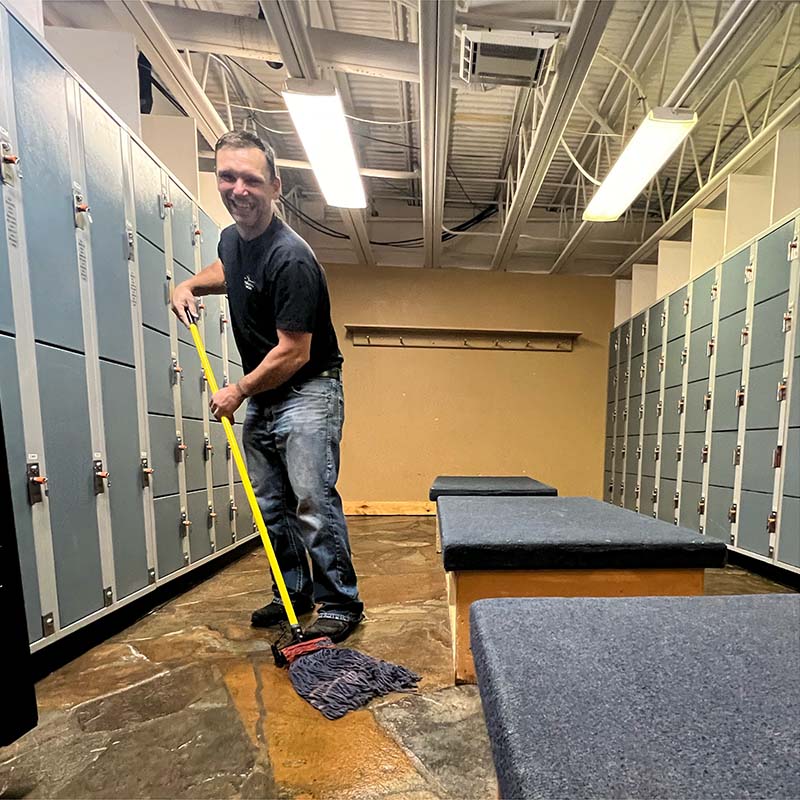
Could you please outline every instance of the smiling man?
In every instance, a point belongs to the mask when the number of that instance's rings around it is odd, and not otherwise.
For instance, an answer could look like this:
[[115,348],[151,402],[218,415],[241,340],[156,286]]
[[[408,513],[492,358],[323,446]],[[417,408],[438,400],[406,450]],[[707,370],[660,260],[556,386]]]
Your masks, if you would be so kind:
[[[307,243],[273,213],[273,203],[280,195],[281,183],[275,172],[274,153],[256,135],[246,132],[228,132],[214,146],[219,193],[235,224],[222,231],[218,251],[219,259],[173,289],[172,310],[186,326],[190,315],[197,316],[195,297],[227,293],[233,331],[245,374],[237,383],[222,388],[211,397],[210,406],[216,418],[230,417],[248,397],[243,439],[249,472],[290,595],[299,615],[320,604],[317,620],[306,632],[308,636],[328,636],[337,642],[346,638],[363,619],[341,499],[336,489],[344,408],[341,375],[342,358],[331,319],[329,294],[324,272]],[[274,583],[272,601],[252,614],[252,625],[267,628],[287,619]]]

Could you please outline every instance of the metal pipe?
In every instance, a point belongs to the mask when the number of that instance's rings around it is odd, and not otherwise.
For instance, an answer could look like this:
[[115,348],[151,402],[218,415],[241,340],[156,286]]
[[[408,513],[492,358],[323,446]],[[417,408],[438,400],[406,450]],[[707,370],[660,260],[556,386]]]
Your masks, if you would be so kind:
[[[776,65],[764,115],[762,123],[762,127],[767,123],[772,104],[776,86],[785,55],[790,33],[792,29],[792,25],[797,7],[793,2],[789,13],[789,17],[780,52],[779,58]],[[752,140],[752,134],[748,125],[748,130]]]

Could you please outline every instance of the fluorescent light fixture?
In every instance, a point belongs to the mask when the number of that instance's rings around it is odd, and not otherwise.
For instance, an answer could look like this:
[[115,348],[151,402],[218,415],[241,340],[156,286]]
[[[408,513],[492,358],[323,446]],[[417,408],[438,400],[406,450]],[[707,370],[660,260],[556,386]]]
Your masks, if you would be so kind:
[[660,107],[650,111],[592,198],[583,214],[583,220],[594,222],[614,221],[620,217],[675,152],[697,123],[697,115],[689,110]]
[[366,199],[341,99],[332,83],[325,81],[298,79],[288,79],[282,94],[322,193],[328,205],[346,208],[366,208]]

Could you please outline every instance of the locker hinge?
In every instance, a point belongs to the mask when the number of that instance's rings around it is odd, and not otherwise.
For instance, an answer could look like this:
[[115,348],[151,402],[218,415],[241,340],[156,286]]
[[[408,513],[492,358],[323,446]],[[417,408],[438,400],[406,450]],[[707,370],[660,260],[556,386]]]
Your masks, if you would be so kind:
[[705,497],[701,497],[698,503],[697,510],[698,516],[702,516],[705,512],[706,502]]
[[615,352],[618,352],[619,348],[619,340],[618,336],[619,335],[615,336],[614,341],[613,348]]
[[226,327],[228,321],[226,317],[224,312],[221,311],[219,315],[219,323],[220,333],[224,335],[225,329],[225,325]]
[[683,304],[683,315],[686,316],[688,315],[690,308],[690,300],[688,297],[684,299]]
[[753,280],[754,272],[754,267],[751,261],[745,268],[744,273],[744,283],[749,283]]
[[205,461],[211,460],[214,448],[210,441],[209,437],[205,435],[204,439],[204,443],[203,456]]
[[626,331],[625,336],[625,342],[626,346],[630,346],[630,331]]
[[176,437],[175,450],[175,458],[176,462],[180,463],[184,460],[184,456],[187,450],[188,450],[188,446],[184,443],[181,435],[177,433]]
[[154,472],[154,468],[150,467],[148,458],[146,456],[142,456],[140,460],[141,469],[142,485],[143,489],[149,487],[150,477]]
[[656,413],[657,417],[658,417],[662,416],[663,408],[663,401],[660,399],[657,403],[656,409]]
[[[16,177],[18,180],[23,177],[19,167],[20,163],[20,157],[12,152],[11,143],[4,139],[0,143],[0,151],[2,154],[2,162],[0,166],[0,182],[5,184],[13,182],[14,171],[16,171]],[[3,135],[8,135],[4,130]]]
[[234,499],[230,499],[229,506],[229,519],[233,522],[235,519],[238,511],[238,507],[237,507]]
[[646,367],[644,363],[640,366],[639,371],[639,375],[640,379],[644,379],[646,372]]
[[156,580],[155,568],[149,568],[148,571],[148,584],[150,585],[155,584]]
[[775,448],[773,452],[772,467],[776,469],[781,467],[782,463],[782,445],[778,444]]
[[109,472],[103,469],[103,463],[101,459],[95,459],[93,462],[93,486],[95,495],[97,495],[105,492],[106,486],[111,486],[111,483],[109,479]]
[[42,502],[45,494],[47,494],[47,478],[40,474],[40,464],[34,461],[27,463],[26,470],[28,493],[28,498],[30,505]]
[[788,333],[792,328],[792,319],[793,315],[791,307],[783,316],[782,329],[782,333]]
[[733,503],[730,507],[728,513],[728,519],[730,523],[735,523],[737,520],[737,504]]
[[126,255],[127,261],[132,262],[136,260],[135,243],[135,235],[133,225],[126,219],[125,230]]
[[640,491],[641,493],[640,485],[637,484],[635,488],[634,495],[635,493],[635,499],[638,501],[640,497]]
[[734,450],[733,455],[733,465],[737,466],[741,464],[742,444],[737,444]]
[[660,460],[661,449],[660,445],[656,445],[654,449],[654,459],[656,462]]
[[612,460],[615,456],[615,448],[612,447],[610,453]]
[[647,335],[648,327],[648,322],[644,321],[641,326],[641,334],[644,339]]
[[662,311],[661,313],[660,320],[660,324],[662,328],[665,327],[666,323],[666,311]]
[[788,388],[788,379],[785,375],[778,384],[776,398],[777,402],[783,402],[786,400]]
[[626,421],[628,417],[628,408],[627,406],[623,408],[623,421]]
[[658,365],[658,372],[661,373],[664,371],[665,363],[665,358],[663,354],[661,354],[659,358]]
[[740,343],[743,348],[748,343],[749,337],[749,326],[744,326],[741,331]]
[[231,448],[230,443],[226,441],[226,460],[230,460],[232,456],[232,452]]
[[682,445],[678,445],[676,449],[676,462],[681,462],[682,458]]
[[185,565],[189,565],[190,561],[190,557],[188,552],[184,552],[183,557],[184,566]]
[[787,261],[792,261],[796,257],[798,250],[798,238],[796,235],[788,245],[787,250]]
[[159,215],[162,220],[166,219],[167,209],[172,209],[174,204],[170,201],[166,192],[162,191],[159,195]]
[[630,371],[626,370],[624,374],[624,383],[626,386],[629,382],[630,375]]
[[209,503],[208,508],[208,527],[210,528],[214,523],[214,521],[218,515],[214,510],[213,505]]
[[682,349],[680,361],[681,365],[685,365],[687,363],[688,357],[688,347],[685,347]]
[[701,463],[707,463],[709,455],[709,445],[704,443],[701,453]]
[[613,422],[617,421],[616,420],[617,413],[616,408],[612,411],[612,415],[611,420]]
[[181,530],[181,537],[186,537],[189,533],[192,523],[189,519],[186,511],[181,511],[181,522],[180,526]]
[[637,461],[641,460],[642,452],[642,448],[640,444],[636,449],[636,457]]
[[55,634],[55,628],[54,617],[53,613],[48,613],[43,615],[42,616],[42,632],[45,637]]
[[676,491],[673,497],[674,509],[677,511],[679,507],[680,493]]
[[198,246],[203,241],[202,234],[202,230],[193,223],[190,227],[191,232],[192,246]]
[[182,378],[183,368],[179,364],[177,358],[173,357],[171,358],[172,380],[172,384],[177,385]]
[[613,480],[610,484],[609,482],[607,489],[609,497],[613,497]]
[[711,408],[712,394],[710,391],[705,394],[704,399],[704,410],[708,412]]
[[104,607],[110,607],[113,603],[113,591],[111,586],[104,588],[103,593],[103,599]]
[[651,497],[653,502],[656,503],[658,499],[658,489],[657,487],[652,490]]
[[766,531],[771,534],[776,532],[777,528],[777,522],[778,518],[776,510],[772,510],[767,519]]
[[685,410],[685,396],[680,396],[682,397],[678,400],[677,407],[679,415],[683,414]]
[[715,338],[712,337],[707,344],[707,355],[709,358],[713,355],[715,348]]
[[620,454],[621,459],[623,459],[624,461],[626,454],[626,447],[623,446],[623,447]]
[[719,286],[716,282],[711,286],[710,293],[712,302],[718,298]]
[[641,403],[638,409],[638,420],[642,420],[644,416],[644,405],[642,404]]
[[743,407],[744,403],[746,391],[744,386],[740,386],[740,388],[736,390],[735,395],[735,405],[738,407]]

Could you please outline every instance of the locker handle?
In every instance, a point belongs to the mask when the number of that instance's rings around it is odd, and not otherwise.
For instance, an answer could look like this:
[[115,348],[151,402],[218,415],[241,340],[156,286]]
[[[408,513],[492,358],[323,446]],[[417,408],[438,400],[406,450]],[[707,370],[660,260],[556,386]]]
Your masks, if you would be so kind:
[[790,310],[783,314],[782,332],[786,333],[790,331],[792,327],[792,314],[791,310]]
[[733,466],[739,466],[741,462],[742,446],[738,445],[734,448],[733,455]]
[[777,402],[782,402],[786,400],[787,394],[788,384],[788,380],[785,376],[779,383],[777,389],[777,393],[776,398]]
[[777,513],[774,509],[769,515],[767,519],[766,528],[766,532],[771,533],[775,533],[777,528]]
[[19,155],[11,154],[4,154],[2,158],[2,163],[10,165],[18,165],[20,161]]
[[685,365],[687,363],[688,355],[688,348],[684,347],[681,353],[681,357],[680,360],[681,365]]
[[48,479],[43,476],[36,476],[29,478],[31,482],[36,484],[43,485],[47,483]]
[[705,508],[706,502],[704,497],[701,497],[698,503],[697,510],[698,515],[703,515],[705,511]]
[[715,348],[715,339],[713,338],[708,341],[707,346],[707,356],[710,357],[713,355]]
[[173,208],[174,206],[173,202],[166,200],[164,200],[163,204],[164,208],[169,209]]
[[705,444],[701,451],[701,463],[707,463],[709,454],[709,445]]
[[711,404],[712,396],[711,392],[707,392],[704,398],[704,410],[709,411],[711,407]]
[[782,459],[782,445],[777,445],[773,451],[772,467],[776,469],[781,467]]
[[737,519],[737,506],[734,502],[730,507],[728,511],[728,519],[730,523],[735,523]]
[[749,336],[749,328],[750,327],[746,326],[742,328],[740,342],[741,346],[745,346],[748,342]]
[[740,387],[735,393],[735,406],[739,407],[743,406],[745,397],[745,387]]

